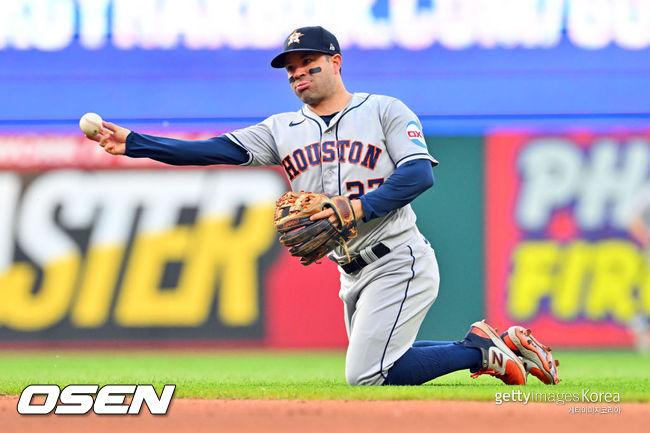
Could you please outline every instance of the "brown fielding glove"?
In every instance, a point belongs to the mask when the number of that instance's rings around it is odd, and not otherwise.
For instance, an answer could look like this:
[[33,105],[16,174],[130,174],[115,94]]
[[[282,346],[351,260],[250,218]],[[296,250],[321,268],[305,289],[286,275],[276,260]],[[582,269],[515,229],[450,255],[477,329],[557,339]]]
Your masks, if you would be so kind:
[[[351,259],[347,250],[347,241],[357,236],[356,225],[356,219],[351,202],[347,197],[307,192],[287,192],[277,201],[274,215],[275,223],[275,228],[280,234],[280,242],[289,249],[291,255],[299,257],[301,264],[308,265],[322,258],[336,247],[341,245],[345,250],[349,261]],[[326,218],[310,221],[310,216],[328,208],[334,209],[334,214],[338,221],[338,225],[332,223]]]

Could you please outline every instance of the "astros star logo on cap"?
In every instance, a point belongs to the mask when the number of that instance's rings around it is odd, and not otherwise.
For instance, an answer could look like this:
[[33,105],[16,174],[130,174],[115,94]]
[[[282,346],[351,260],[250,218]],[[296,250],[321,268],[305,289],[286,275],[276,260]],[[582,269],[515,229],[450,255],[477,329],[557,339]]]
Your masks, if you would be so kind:
[[300,37],[304,36],[303,35],[303,34],[296,31],[295,31],[289,36],[288,41],[289,44],[296,43],[300,43]]

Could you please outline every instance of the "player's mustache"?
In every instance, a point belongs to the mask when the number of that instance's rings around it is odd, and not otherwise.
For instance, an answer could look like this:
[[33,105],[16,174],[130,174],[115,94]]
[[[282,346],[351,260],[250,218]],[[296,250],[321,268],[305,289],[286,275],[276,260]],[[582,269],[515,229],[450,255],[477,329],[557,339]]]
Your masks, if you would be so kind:
[[[309,69],[308,72],[311,75],[318,73],[322,71],[322,68],[320,67],[316,67]],[[289,82],[292,83],[295,81],[295,77],[294,76],[290,76],[292,77],[289,77]]]

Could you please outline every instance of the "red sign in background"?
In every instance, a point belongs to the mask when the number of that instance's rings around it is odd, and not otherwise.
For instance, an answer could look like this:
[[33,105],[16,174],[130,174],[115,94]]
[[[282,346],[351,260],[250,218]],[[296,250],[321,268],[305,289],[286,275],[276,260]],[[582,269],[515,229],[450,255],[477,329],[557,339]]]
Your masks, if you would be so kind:
[[271,347],[312,347],[316,348],[345,347],[347,343],[342,302],[338,297],[339,283],[339,274],[334,263],[326,259],[320,264],[313,264],[307,267],[300,264],[297,258],[291,256],[283,250],[268,275],[266,285],[267,315],[265,344]]
[[[624,230],[615,230],[610,223],[595,230],[586,230],[580,226],[576,202],[580,197],[573,197],[563,206],[558,206],[551,212],[545,225],[538,230],[528,231],[518,219],[517,208],[521,203],[526,174],[521,162],[522,155],[534,142],[536,146],[544,145],[544,141],[564,145],[573,155],[581,155],[579,162],[587,167],[595,159],[596,143],[600,144],[598,151],[603,151],[618,152],[617,169],[625,170],[624,161],[632,161],[628,150],[635,146],[636,158],[644,157],[647,165],[650,144],[649,135],[628,133],[600,135],[588,133],[560,134],[556,136],[536,136],[524,133],[506,132],[492,134],[486,138],[485,169],[485,224],[486,302],[487,316],[491,325],[503,330],[516,323],[532,329],[547,344],[571,346],[631,346],[634,341],[634,335],[625,322],[613,314],[607,314],[599,318],[590,317],[580,305],[576,304],[577,313],[570,317],[561,317],[551,308],[549,298],[555,295],[552,288],[541,300],[534,314],[524,314],[519,319],[510,304],[518,264],[516,259],[518,249],[530,242],[540,242],[560,250],[576,240],[587,249],[601,241],[615,242],[620,246],[639,250],[639,270],[646,276],[640,276],[638,286],[624,293],[635,298],[624,300],[639,309],[639,314],[648,316],[648,296],[650,281],[641,248],[627,236]],[[548,268],[553,272],[569,264],[561,261]],[[583,275],[586,287],[593,273]],[[582,291],[578,303],[584,302],[586,294]],[[588,182],[588,176],[583,174],[580,181]],[[649,175],[646,168],[645,181],[647,185]]]

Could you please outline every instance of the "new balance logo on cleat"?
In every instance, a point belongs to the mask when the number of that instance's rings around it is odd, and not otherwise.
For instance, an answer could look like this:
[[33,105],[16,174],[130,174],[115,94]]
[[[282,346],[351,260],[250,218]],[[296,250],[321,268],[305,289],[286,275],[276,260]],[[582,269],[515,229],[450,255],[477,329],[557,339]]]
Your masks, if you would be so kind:
[[495,347],[490,347],[490,353],[491,359],[490,364],[498,368],[496,368],[501,374],[505,373],[504,354]]
[[524,366],[521,361],[504,342],[493,328],[483,321],[471,325],[470,330],[466,336],[461,342],[463,345],[479,349],[482,355],[482,366],[473,370],[471,377],[476,378],[483,374],[491,375],[510,385],[526,385],[526,372]]

